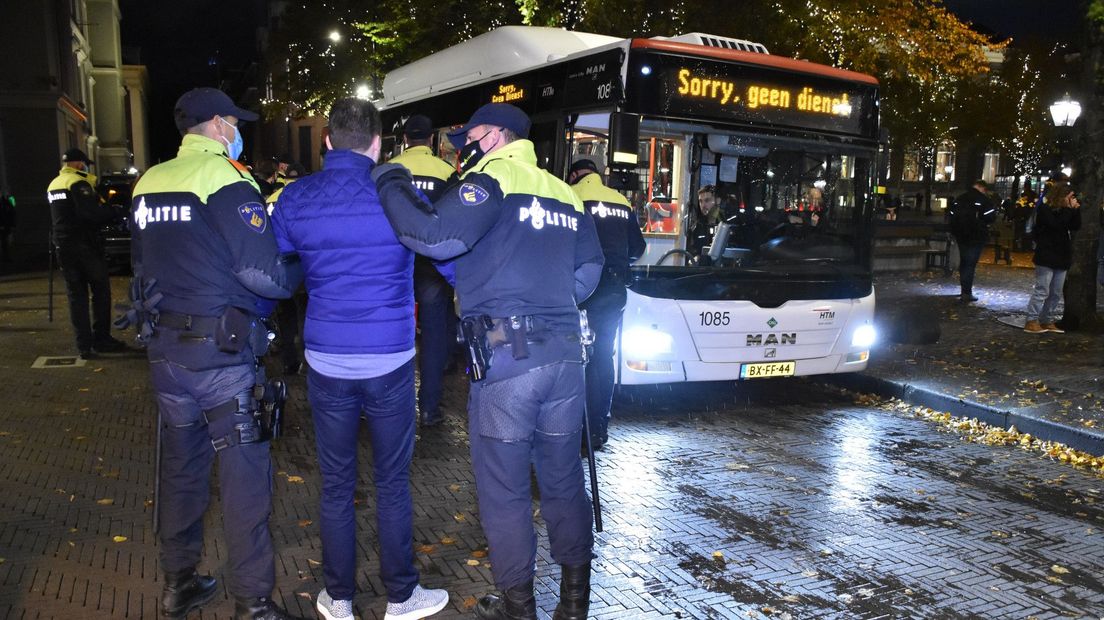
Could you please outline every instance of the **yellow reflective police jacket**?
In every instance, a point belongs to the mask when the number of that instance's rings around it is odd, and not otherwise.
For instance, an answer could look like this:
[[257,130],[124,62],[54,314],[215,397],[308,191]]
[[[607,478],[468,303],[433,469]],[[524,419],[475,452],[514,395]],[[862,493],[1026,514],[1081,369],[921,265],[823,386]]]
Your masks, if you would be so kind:
[[627,199],[620,193],[603,185],[600,174],[591,172],[578,180],[572,187],[588,212],[593,218],[605,259],[605,275],[619,278],[623,281],[627,278],[629,265],[643,255],[646,245],[636,215]]
[[245,167],[227,157],[224,145],[203,135],[187,134],[175,158],[152,168],[136,183],[131,211],[132,259],[135,276],[147,281],[156,280],[156,291],[163,295],[159,310],[199,316],[221,316],[229,305],[255,314],[266,305],[261,298],[287,298],[298,284],[297,275],[280,257],[265,208],[255,180]]
[[111,220],[113,214],[110,208],[101,202],[95,190],[96,176],[64,165],[48,187],[48,200],[50,205],[54,243],[58,248],[81,247],[100,247],[99,227]]
[[425,194],[430,201],[434,202],[439,198],[448,184],[456,180],[457,176],[455,168],[433,154],[428,146],[415,146],[407,149],[399,155],[391,159],[389,163],[399,164],[410,170],[414,185]]

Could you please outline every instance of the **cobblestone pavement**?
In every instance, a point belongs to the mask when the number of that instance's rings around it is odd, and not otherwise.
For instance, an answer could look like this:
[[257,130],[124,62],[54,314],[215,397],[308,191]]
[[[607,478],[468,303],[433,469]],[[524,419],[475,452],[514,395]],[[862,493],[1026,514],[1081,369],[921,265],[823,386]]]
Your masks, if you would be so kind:
[[[597,536],[592,618],[1104,618],[1102,479],[1017,449],[965,443],[920,420],[861,404],[836,389],[807,380],[778,380],[761,383],[710,384],[627,391],[618,396],[609,447],[598,456],[606,530]],[[144,360],[139,353],[115,355],[78,368],[30,369],[37,355],[69,352],[65,320],[45,323],[42,278],[0,280],[0,373],[0,559],[0,618],[153,618],[161,585],[150,524],[154,417]],[[419,436],[413,466],[417,561],[425,586],[448,588],[453,598],[439,618],[469,617],[469,606],[491,586],[463,428],[464,379],[454,374],[447,383],[446,424]],[[313,618],[311,597],[322,587],[317,523],[318,479],[303,377],[293,377],[288,436],[273,445],[276,475],[272,526],[277,552],[277,598],[294,611]],[[382,618],[383,588],[379,581],[369,471],[362,470],[358,517],[360,556],[358,610],[363,618]],[[221,577],[224,556],[217,495],[209,512],[203,568]],[[557,571],[552,571],[543,529],[538,564],[538,602],[544,619],[555,607]],[[194,618],[228,618],[233,606],[224,593]]]
[[946,277],[938,273],[876,273],[877,319],[884,331],[891,331],[888,317],[895,317],[897,326],[924,315],[937,319],[942,335],[936,344],[898,344],[889,333],[872,353],[868,371],[851,378],[874,378],[860,387],[885,393],[911,391],[906,398],[959,415],[976,416],[1002,427],[1014,425],[1044,439],[1057,440],[1098,455],[1104,455],[1104,387],[1101,383],[1104,363],[1104,340],[1098,334],[1078,333],[1032,335],[997,321],[1001,318],[1023,316],[1034,277],[1029,254],[1015,254],[1017,266],[993,265],[988,259],[980,263],[974,290],[980,301],[969,305],[959,303],[958,275]]

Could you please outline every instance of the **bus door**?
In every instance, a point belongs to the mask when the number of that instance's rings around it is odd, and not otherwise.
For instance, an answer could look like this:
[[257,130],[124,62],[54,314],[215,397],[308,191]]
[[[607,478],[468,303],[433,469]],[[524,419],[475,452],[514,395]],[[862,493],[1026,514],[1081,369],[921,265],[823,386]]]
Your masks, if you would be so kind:
[[[638,144],[638,163],[631,189],[621,190],[633,207],[647,243],[646,253],[636,264],[656,264],[662,259],[664,265],[686,265],[685,238],[687,194],[689,186],[688,163],[688,136],[651,131],[646,133],[643,128]],[[579,155],[593,155],[606,162],[608,149],[609,111],[580,114],[568,136],[568,141],[571,146],[569,162]]]

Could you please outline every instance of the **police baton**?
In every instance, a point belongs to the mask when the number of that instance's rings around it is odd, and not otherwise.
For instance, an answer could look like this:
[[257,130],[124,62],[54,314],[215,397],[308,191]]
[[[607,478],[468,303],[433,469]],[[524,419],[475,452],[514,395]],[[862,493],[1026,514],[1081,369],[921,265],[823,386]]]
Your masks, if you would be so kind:
[[[584,421],[583,429],[585,445],[589,467],[591,491],[595,521],[595,529],[598,533],[603,531],[600,499],[598,490],[595,455],[591,439],[589,419],[587,409],[586,392],[584,387],[583,399]],[[581,354],[584,372],[586,367],[590,360],[590,354],[587,347],[594,343],[594,333],[590,328],[586,310],[579,310]]]
[[584,439],[587,455],[590,478],[590,483],[595,523],[595,532],[603,532],[601,512],[601,506],[596,474],[596,461],[591,439],[589,419],[584,404]]
[[162,416],[160,407],[158,407],[155,450],[155,470],[153,496],[152,530],[155,536],[159,531],[159,513],[160,503],[159,499],[160,485],[161,461],[162,439]]
[[55,255],[51,229],[48,235],[48,322],[52,322],[53,318],[53,305],[54,297],[53,293],[54,281],[54,263]]

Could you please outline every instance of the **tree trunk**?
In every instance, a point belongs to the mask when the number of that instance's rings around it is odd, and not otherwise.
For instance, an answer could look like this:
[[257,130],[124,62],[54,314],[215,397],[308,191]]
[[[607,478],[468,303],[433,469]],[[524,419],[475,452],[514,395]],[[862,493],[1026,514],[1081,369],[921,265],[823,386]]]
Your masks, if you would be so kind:
[[1096,138],[1104,131],[1100,107],[1103,100],[1099,77],[1104,56],[1104,40],[1099,25],[1090,19],[1085,19],[1086,31],[1084,36],[1080,85],[1084,111],[1076,130],[1072,185],[1080,199],[1082,224],[1081,230],[1074,236],[1073,261],[1065,286],[1065,323],[1072,327],[1098,331],[1104,326],[1097,312],[1097,246],[1100,233],[1100,210],[1104,202],[1104,164]]

